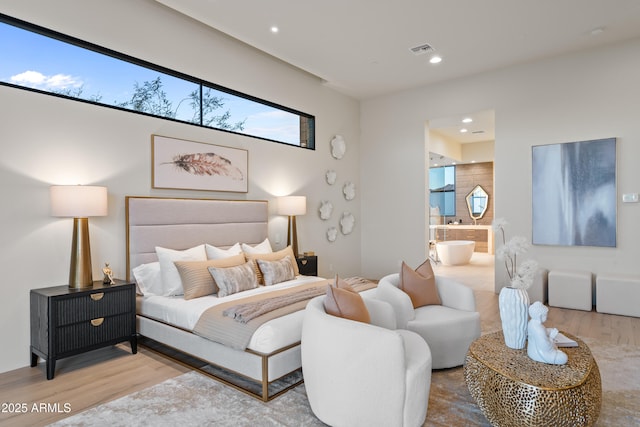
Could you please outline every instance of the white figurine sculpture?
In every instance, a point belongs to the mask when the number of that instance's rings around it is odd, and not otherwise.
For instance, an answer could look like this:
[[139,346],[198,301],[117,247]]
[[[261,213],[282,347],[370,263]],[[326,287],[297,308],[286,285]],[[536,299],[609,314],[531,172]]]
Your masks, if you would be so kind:
[[567,363],[568,358],[566,354],[557,348],[553,340],[558,333],[557,328],[546,328],[543,323],[547,320],[548,308],[538,300],[529,306],[529,315],[532,317],[528,324],[528,338],[527,353],[530,358],[536,361],[549,364],[562,365]]

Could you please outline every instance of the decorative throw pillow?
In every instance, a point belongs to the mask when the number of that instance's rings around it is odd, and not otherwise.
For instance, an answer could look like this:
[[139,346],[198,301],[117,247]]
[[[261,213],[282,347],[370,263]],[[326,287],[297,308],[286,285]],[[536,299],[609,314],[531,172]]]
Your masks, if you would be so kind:
[[295,276],[299,276],[299,269],[292,250],[291,246],[289,246],[282,250],[275,252],[259,254],[253,254],[245,252],[245,255],[247,259],[254,262],[254,266],[259,283],[262,284],[264,283],[263,277],[256,260],[259,259],[270,261],[274,261],[282,259],[288,255],[291,257],[291,261]]
[[187,300],[204,296],[218,293],[219,289],[213,277],[209,272],[208,267],[231,267],[240,265],[246,262],[243,253],[226,258],[203,261],[177,261],[174,263],[180,275],[184,291],[184,299]]
[[269,253],[273,252],[273,251],[268,238],[267,237],[264,241],[257,245],[253,246],[247,245],[249,244],[242,243],[241,246],[242,251],[248,254],[260,254]]
[[159,262],[151,262],[153,263],[142,264],[132,269],[132,272],[137,285],[137,287],[141,294],[145,296],[162,295],[163,291],[161,272]]
[[242,251],[240,243],[236,243],[228,249],[223,249],[209,244],[205,244],[205,249],[208,260],[227,258],[232,256],[237,255],[242,253]]
[[435,281],[435,276],[434,272],[432,268],[431,262],[429,258],[427,258],[422,264],[415,269],[415,272],[426,278],[434,278]]
[[332,286],[352,292],[356,292],[351,285],[344,280],[342,279],[336,274],[334,280],[332,284]]
[[293,269],[291,255],[287,255],[283,258],[276,261],[271,261],[260,259],[256,259],[258,265],[263,277],[264,285],[269,286],[289,280],[293,280],[295,277],[295,273]]
[[370,316],[365,304],[359,293],[328,285],[326,295],[324,301],[324,306],[326,313],[339,317],[365,323],[370,323]]
[[160,265],[163,287],[163,291],[162,295],[166,296],[181,295],[184,293],[180,276],[176,267],[173,261],[206,261],[206,255],[204,244],[183,251],[170,249],[159,247],[155,248]]
[[427,277],[424,276],[410,268],[404,261],[401,268],[399,288],[409,295],[414,308],[430,305],[440,305],[441,301],[437,289],[434,276],[430,265],[429,259],[418,268],[424,273],[428,274],[427,270],[431,270],[431,274]]
[[218,294],[219,297],[224,297],[239,292],[256,288],[258,287],[258,282],[252,262],[248,262],[238,266],[222,268],[220,267],[208,267],[209,272],[213,277],[219,289]]

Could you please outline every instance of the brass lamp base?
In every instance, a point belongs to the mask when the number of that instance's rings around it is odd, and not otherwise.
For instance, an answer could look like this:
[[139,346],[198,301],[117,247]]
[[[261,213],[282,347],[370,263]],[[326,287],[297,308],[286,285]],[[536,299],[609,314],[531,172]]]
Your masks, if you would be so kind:
[[69,280],[68,284],[69,288],[88,288],[93,286],[90,246],[88,220],[88,218],[74,218],[70,268]]
[[297,231],[296,222],[296,215],[291,216],[291,214],[288,218],[288,227],[287,242],[287,246],[292,245],[292,249],[295,257],[297,258],[299,256],[298,247]]

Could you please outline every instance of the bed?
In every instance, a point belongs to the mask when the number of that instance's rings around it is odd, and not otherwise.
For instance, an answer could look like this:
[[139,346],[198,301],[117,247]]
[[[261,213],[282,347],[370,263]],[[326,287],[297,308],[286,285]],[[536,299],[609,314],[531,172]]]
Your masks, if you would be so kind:
[[[198,315],[218,297],[212,295],[186,300],[180,297],[152,296],[138,297],[137,327],[139,335],[186,354],[231,373],[230,377],[209,373],[218,379],[266,402],[301,383],[301,375],[291,375],[301,370],[300,339],[304,309],[263,323],[253,334],[246,349],[240,349],[209,340],[193,333],[192,329]],[[229,201],[223,200],[141,197],[127,196],[126,202],[127,280],[133,279],[132,269],[157,262],[156,247],[169,248],[181,251],[205,243],[221,248],[229,248],[239,242],[254,246],[264,242],[268,233],[268,203],[264,201]],[[297,276],[295,280],[277,284],[274,288],[284,288],[313,283],[326,286],[326,279],[306,276]],[[276,383],[286,377],[292,377],[285,386],[272,387]],[[241,293],[262,293],[265,287]],[[232,299],[239,296],[235,294],[221,299]],[[246,387],[252,383],[258,387]]]

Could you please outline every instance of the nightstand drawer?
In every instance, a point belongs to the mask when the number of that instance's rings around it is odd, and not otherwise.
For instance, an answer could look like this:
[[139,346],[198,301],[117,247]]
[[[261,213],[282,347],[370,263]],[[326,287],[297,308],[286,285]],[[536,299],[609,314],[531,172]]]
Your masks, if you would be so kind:
[[129,313],[134,309],[133,305],[135,301],[134,297],[131,292],[131,288],[126,289],[108,290],[102,292],[86,293],[82,295],[58,299],[53,302],[56,306],[57,318],[57,325],[60,326],[123,313]]
[[37,366],[39,357],[46,359],[46,376],[48,380],[54,379],[56,360],[124,341],[130,341],[132,354],[137,353],[137,339],[135,317],[135,283],[115,279],[115,284],[105,284],[101,281],[94,281],[90,288],[74,289],[67,286],[58,286],[30,290],[31,367]]
[[134,330],[133,319],[130,313],[124,313],[119,315],[108,317],[102,317],[63,326],[57,328],[56,353],[62,357],[65,353],[104,343],[131,335]]

